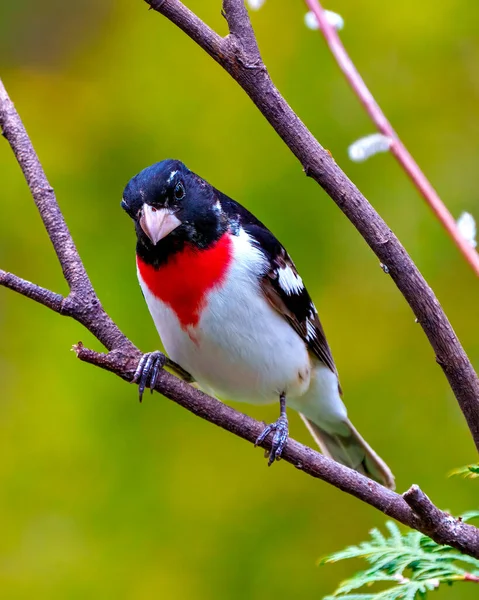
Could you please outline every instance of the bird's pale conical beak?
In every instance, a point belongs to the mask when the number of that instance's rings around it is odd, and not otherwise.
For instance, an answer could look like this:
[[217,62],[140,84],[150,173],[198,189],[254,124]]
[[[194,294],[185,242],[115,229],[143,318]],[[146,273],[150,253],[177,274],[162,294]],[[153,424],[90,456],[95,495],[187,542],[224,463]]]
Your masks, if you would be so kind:
[[139,222],[142,229],[155,246],[161,239],[165,237],[180,225],[181,221],[167,208],[157,209],[147,204],[144,204]]

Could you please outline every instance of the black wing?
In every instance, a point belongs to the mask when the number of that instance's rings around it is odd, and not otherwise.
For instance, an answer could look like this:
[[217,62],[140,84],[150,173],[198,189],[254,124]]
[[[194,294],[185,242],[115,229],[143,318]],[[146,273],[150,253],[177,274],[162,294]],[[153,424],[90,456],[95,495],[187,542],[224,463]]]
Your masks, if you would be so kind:
[[261,283],[264,295],[271,304],[290,324],[320,361],[337,374],[333,358],[314,305],[300,277],[292,260],[284,248],[270,231],[246,209],[218,191],[219,198],[224,212],[233,226],[241,226],[250,236],[268,260],[270,267],[267,273],[263,276]]

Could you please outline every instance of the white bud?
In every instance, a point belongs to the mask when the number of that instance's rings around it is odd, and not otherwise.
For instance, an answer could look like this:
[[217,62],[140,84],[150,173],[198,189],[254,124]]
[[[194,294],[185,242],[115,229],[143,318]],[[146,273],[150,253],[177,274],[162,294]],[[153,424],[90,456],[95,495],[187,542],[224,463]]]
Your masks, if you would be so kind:
[[[344,26],[344,20],[339,14],[325,9],[324,13],[328,22],[332,27],[338,31],[342,30]],[[315,15],[312,11],[306,13],[304,19],[306,27],[312,30],[316,30],[320,29],[319,24]]]
[[247,0],[247,3],[250,9],[256,11],[260,9],[263,5],[265,2],[265,0]]
[[476,224],[474,219],[472,215],[467,212],[463,212],[457,221],[457,226],[463,238],[469,242],[474,248],[477,246],[476,235]]
[[379,133],[375,134],[372,134],[359,139],[349,146],[348,151],[349,158],[354,162],[362,162],[374,155],[380,152],[388,152],[393,141],[392,138]]

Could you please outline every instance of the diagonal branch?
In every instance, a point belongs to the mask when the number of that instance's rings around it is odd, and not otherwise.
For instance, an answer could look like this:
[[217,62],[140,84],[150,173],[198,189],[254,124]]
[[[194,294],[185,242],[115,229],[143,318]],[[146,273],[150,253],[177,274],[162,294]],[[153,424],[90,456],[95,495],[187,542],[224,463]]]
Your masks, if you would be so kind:
[[[86,349],[79,343],[75,348],[80,360],[108,370],[131,382],[142,353],[122,333],[103,309],[93,289],[51,189],[47,182],[38,159],[18,115],[0,81],[0,124],[23,170],[71,289],[67,298],[11,274],[0,270],[0,285],[7,287],[83,324],[111,352],[102,354]],[[323,480],[367,503],[395,519],[428,535],[438,543],[449,545],[467,554],[479,558],[479,529],[453,518],[433,505],[416,485],[402,497],[358,473],[290,439],[283,454],[283,459],[309,475]],[[245,12],[235,0],[225,3],[225,8],[237,8],[238,12],[228,14],[232,34],[224,39],[220,38],[179,3],[167,0],[157,7],[171,12],[172,18],[181,22],[183,28],[198,38],[217,60],[225,60],[233,72],[243,80],[243,70],[249,73],[267,75],[264,67],[255,55],[248,55],[237,36],[241,36],[250,29],[249,21],[240,28],[235,23],[235,19],[248,18]],[[263,429],[262,424],[207,395],[164,370],[158,378],[155,387],[157,391],[198,416],[252,443]],[[310,173],[316,173],[318,157],[312,157]],[[275,100],[284,102],[275,89],[267,89],[275,95]],[[291,125],[303,125],[295,115]],[[352,202],[345,190],[344,203]],[[270,440],[266,439],[263,446],[270,450]],[[297,152],[301,152],[301,143],[294,147]],[[280,117],[269,115],[271,122]]]
[[454,219],[435,190],[401,140],[367,87],[348,54],[336,30],[329,22],[319,0],[305,0],[308,7],[314,14],[319,25],[319,29],[345,77],[379,131],[391,139],[390,151],[396,159],[435,214],[451,238],[473,270],[479,277],[479,254],[470,243],[460,232]]
[[[62,299],[62,312],[72,316],[86,327],[109,349],[124,345],[133,346],[103,309],[90,281],[58,204],[53,189],[49,183],[23,124],[0,79],[0,126],[3,135],[9,143],[20,166],[60,263],[65,278],[70,288],[70,293],[67,298]],[[43,298],[47,306],[48,294],[27,281],[16,279],[10,274],[0,272],[0,284],[11,288],[39,301]],[[56,303],[52,295],[49,301]]]
[[0,126],[4,136],[10,144],[24,175],[60,263],[66,280],[72,290],[81,289],[91,294],[93,291],[87,274],[79,258],[77,250],[59,207],[56,201],[54,191],[47,179],[40,162],[32,147],[27,133],[1,81],[0,82],[0,102],[2,106],[2,112],[0,118]]
[[399,241],[376,211],[315,138],[286,102],[274,85],[261,59],[256,52],[257,45],[252,48],[251,38],[254,34],[243,0],[224,0],[223,9],[230,28],[230,35],[211,46],[211,30],[207,25],[199,25],[199,20],[178,0],[146,0],[147,4],[173,22],[214,58],[241,86],[301,163],[306,174],[314,179],[331,197],[356,228],[387,270],[413,311],[427,336],[436,356],[436,360],[443,370],[465,417],[477,449],[479,450],[479,379],[435,295]]
[[[437,543],[450,545],[465,553],[479,558],[479,529],[454,518],[437,508],[415,484],[402,496],[369,479],[355,471],[336,462],[290,438],[282,455],[282,459],[310,476],[320,479],[357,498],[408,526],[418,530],[434,539]],[[264,424],[211,397],[165,371],[161,371],[154,389],[194,414],[254,444],[256,439],[264,429]],[[75,348],[78,357],[82,360],[112,372],[128,381],[132,380],[138,360],[122,353],[113,351],[108,354],[95,353],[79,344]],[[268,437],[263,446],[269,451],[271,444]],[[413,503],[418,496],[419,502]]]
[[173,23],[185,32],[190,38],[201,46],[210,56],[216,60],[221,56],[224,45],[224,39],[208,26],[188,8],[184,4],[172,5],[167,1],[163,0],[153,0],[149,4],[151,9],[160,11]]

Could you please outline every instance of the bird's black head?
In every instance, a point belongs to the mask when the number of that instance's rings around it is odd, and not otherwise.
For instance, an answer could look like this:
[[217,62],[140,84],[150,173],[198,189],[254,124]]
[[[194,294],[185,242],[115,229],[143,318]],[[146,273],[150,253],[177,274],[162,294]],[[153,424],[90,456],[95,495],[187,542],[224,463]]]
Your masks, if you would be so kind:
[[226,229],[226,220],[222,212],[216,190],[209,184],[187,168],[181,161],[168,159],[148,167],[131,179],[125,188],[121,205],[134,221],[138,240],[137,251],[141,257],[148,262],[158,264],[164,261],[171,253],[179,250],[188,242],[200,248],[206,248],[217,240]]

